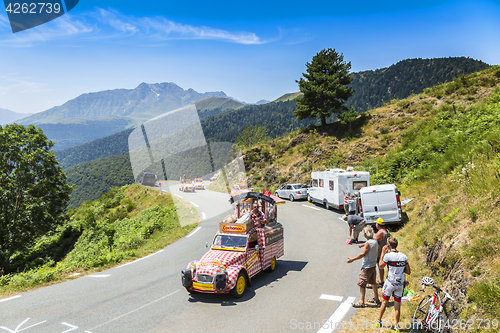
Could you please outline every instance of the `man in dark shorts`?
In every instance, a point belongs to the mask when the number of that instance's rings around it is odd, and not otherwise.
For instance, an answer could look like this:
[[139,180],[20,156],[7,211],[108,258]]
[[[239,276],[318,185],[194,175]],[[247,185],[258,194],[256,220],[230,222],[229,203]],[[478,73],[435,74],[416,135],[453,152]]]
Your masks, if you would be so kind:
[[[358,236],[365,226],[365,220],[357,215],[345,215],[343,218],[344,221],[346,221],[349,227],[349,236],[346,243],[349,244],[358,242]],[[351,236],[352,234],[352,238],[351,240]]]
[[[362,252],[357,256],[353,258],[348,258],[347,263],[351,263],[356,260],[363,258],[361,269],[358,279],[357,284],[360,288],[360,301],[352,304],[352,306],[358,308],[367,306],[365,304],[366,286],[369,284],[376,285],[376,267],[377,263],[376,261],[378,250],[378,242],[373,239],[374,231],[370,226],[367,226],[363,229],[364,235],[367,240],[364,244],[359,244],[359,248],[363,248]],[[379,305],[381,302],[378,295],[378,288],[373,288],[374,298],[369,301],[370,302]]]

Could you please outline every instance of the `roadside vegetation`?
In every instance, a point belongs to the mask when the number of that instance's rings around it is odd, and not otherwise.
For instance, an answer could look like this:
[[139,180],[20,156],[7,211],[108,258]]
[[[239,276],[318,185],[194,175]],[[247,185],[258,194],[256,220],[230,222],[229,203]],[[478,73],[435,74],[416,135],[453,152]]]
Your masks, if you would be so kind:
[[[79,208],[67,212],[64,217],[64,223],[55,230],[40,238],[28,252],[16,254],[12,263],[15,273],[0,276],[0,294],[7,294],[22,291],[45,284],[72,278],[82,274],[88,274],[144,256],[163,248],[189,233],[200,222],[193,216],[198,216],[193,207],[181,202],[175,202],[183,207],[176,212],[171,194],[159,195],[158,191],[143,188],[135,184],[119,188],[114,188],[97,200],[84,202]],[[187,218],[191,218],[190,224],[184,227],[180,226],[177,213],[183,217],[183,222]]]
[[[404,198],[415,198],[402,208],[407,217],[404,226],[391,232],[400,242],[400,250],[408,255],[412,269],[408,287],[420,293],[420,281],[423,276],[431,276],[441,288],[449,291],[456,300],[448,309],[449,319],[498,319],[500,315],[500,263],[496,255],[500,250],[498,217],[500,213],[500,67],[496,66],[467,76],[463,75],[448,83],[425,89],[423,93],[400,100],[392,100],[381,107],[364,113],[356,118],[319,126],[312,124],[275,139],[267,139],[242,150],[249,185],[257,191],[266,189],[272,192],[285,183],[294,182],[309,183],[311,172],[328,168],[353,166],[357,170],[371,171],[371,184],[396,183]],[[15,273],[0,275],[0,294],[22,291],[47,283],[71,278],[77,274],[86,274],[143,256],[162,248],[189,233],[198,221],[194,220],[187,227],[180,227],[171,196],[130,184],[122,188],[114,188],[97,200],[85,202],[64,215],[64,222],[53,231],[40,238],[28,252],[18,253],[12,260]],[[375,321],[379,308],[363,308],[351,319]],[[402,305],[402,322],[409,322],[417,303],[409,302]],[[384,316],[385,321],[393,321],[393,310],[391,305]],[[191,207],[186,205],[179,214],[189,216]],[[220,183],[220,191],[227,190],[226,184]],[[83,169],[75,174],[84,174]]]
[[[500,236],[498,220],[500,207],[500,67],[496,66],[478,73],[460,77],[449,83],[427,89],[424,93],[401,100],[394,100],[382,107],[363,114],[354,121],[351,128],[338,122],[324,126],[313,126],[247,149],[243,152],[250,185],[259,190],[266,188],[272,191],[286,182],[310,182],[310,171],[329,168],[353,166],[357,170],[371,171],[371,184],[396,183],[404,198],[416,198],[402,208],[407,217],[406,224],[391,233],[400,241],[400,250],[408,255],[412,268],[408,288],[416,291],[422,296],[420,280],[424,276],[432,276],[437,285],[450,292],[456,301],[448,307],[448,319],[467,320],[498,319],[500,315],[500,263],[496,255],[500,250],[497,240]],[[378,308],[359,309],[353,320],[370,320],[374,323],[378,315]],[[410,322],[418,302],[403,303],[402,322]],[[393,322],[394,314],[391,306],[384,316],[384,321]],[[472,331],[489,331],[476,326]]]

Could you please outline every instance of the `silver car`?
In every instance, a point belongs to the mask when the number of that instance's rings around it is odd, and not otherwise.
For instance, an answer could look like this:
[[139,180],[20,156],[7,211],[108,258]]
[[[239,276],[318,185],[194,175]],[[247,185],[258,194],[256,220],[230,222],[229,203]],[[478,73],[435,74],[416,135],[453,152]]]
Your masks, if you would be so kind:
[[306,199],[307,197],[307,185],[306,185],[298,183],[296,184],[286,184],[284,185],[279,189],[275,191],[275,196],[282,198],[286,198],[292,201],[299,199]]

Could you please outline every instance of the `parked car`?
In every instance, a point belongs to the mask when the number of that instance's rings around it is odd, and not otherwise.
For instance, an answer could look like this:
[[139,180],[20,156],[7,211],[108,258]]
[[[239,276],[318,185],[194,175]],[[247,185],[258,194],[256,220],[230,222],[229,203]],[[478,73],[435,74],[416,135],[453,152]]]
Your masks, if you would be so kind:
[[294,184],[286,184],[284,185],[279,189],[275,191],[275,196],[282,198],[286,198],[292,201],[300,199],[306,199],[307,197],[307,185],[298,183]]
[[156,175],[152,173],[144,172],[141,180],[141,184],[144,185],[151,186],[155,186],[157,180],[157,176]]
[[375,224],[375,222],[378,218],[382,218],[386,224],[400,224],[402,219],[402,214],[400,197],[400,193],[394,184],[385,184],[383,185],[379,185],[364,187],[359,190],[359,206],[360,216],[364,217],[367,225]]

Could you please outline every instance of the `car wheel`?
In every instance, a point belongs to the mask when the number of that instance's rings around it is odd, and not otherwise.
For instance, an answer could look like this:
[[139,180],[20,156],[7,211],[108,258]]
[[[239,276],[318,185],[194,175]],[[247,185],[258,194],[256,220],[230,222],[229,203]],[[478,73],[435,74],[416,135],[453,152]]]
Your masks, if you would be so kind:
[[268,272],[273,272],[275,270],[276,266],[276,258],[277,257],[273,256],[270,266],[267,268]]
[[275,192],[275,196],[278,197],[279,197],[279,196],[278,192]]
[[292,203],[294,200],[294,196],[291,194],[289,198]]
[[330,206],[327,200],[325,200],[324,203],[325,208],[328,210],[330,209]]
[[240,271],[240,273],[238,275],[236,284],[234,287],[230,292],[233,297],[238,298],[242,297],[246,289],[247,282],[246,279],[245,274]]
[[312,203],[312,199],[310,195],[308,193],[307,200],[309,203]]

